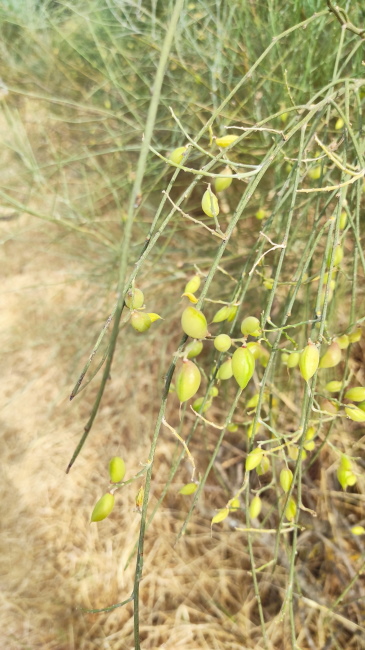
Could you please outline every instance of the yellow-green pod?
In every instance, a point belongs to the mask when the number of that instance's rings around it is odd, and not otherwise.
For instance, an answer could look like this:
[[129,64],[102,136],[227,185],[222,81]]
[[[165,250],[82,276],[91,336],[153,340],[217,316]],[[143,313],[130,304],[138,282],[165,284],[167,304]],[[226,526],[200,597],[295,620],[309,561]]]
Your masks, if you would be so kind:
[[260,463],[256,468],[256,472],[259,477],[269,471],[270,467],[270,461],[268,457],[264,455]]
[[307,381],[314,375],[318,368],[319,362],[319,352],[317,348],[314,344],[310,343],[303,350],[300,355],[299,364],[300,371],[303,378]]
[[364,401],[358,404],[358,407],[359,409],[364,411],[365,413],[365,399]]
[[216,386],[212,386],[209,391],[209,395],[212,397],[216,397],[219,393],[218,388]]
[[246,347],[242,347],[237,349],[234,353],[232,357],[232,368],[233,374],[237,382],[241,389],[245,388],[252,377],[254,372],[255,366],[255,360],[250,350]]
[[91,522],[97,522],[102,520],[108,517],[112,511],[115,503],[115,499],[114,494],[108,493],[102,496],[95,505],[91,515]]
[[202,339],[206,337],[208,333],[207,322],[205,317],[203,313],[192,306],[189,306],[184,309],[182,316],[181,321],[182,328],[185,333],[192,338],[197,339]]
[[229,508],[224,508],[220,510],[214,516],[211,521],[211,525],[216,524],[214,523],[219,523],[226,519],[229,514],[230,511]]
[[192,361],[188,360],[183,362],[182,366],[177,375],[175,385],[177,395],[181,403],[185,402],[194,396],[197,392],[200,386],[201,380],[201,373],[197,366]]
[[287,362],[287,366],[288,368],[292,368],[296,367],[299,363],[300,355],[300,353],[296,351],[292,351],[294,352],[290,353]]
[[250,316],[244,319],[241,324],[241,331],[244,336],[250,335],[256,337],[260,336],[262,332],[260,325],[260,321],[256,317]]
[[198,487],[199,486],[195,483],[188,483],[181,488],[178,493],[182,495],[191,495],[195,493]]
[[159,314],[155,313],[147,313],[147,314],[150,318],[152,323],[156,321],[157,320],[162,319],[162,318]]
[[329,382],[328,382],[325,387],[325,390],[332,393],[340,392],[341,389],[343,384],[341,383],[343,382],[334,380]]
[[341,457],[340,462],[340,466],[342,469],[351,470],[352,468],[351,460],[350,459],[346,454],[342,454]]
[[230,423],[227,427],[227,431],[234,433],[238,431],[238,424],[234,423]]
[[117,456],[112,458],[109,463],[109,474],[111,482],[116,483],[121,482],[125,475],[126,469],[124,460],[120,457]]
[[238,308],[238,307],[234,305],[230,305],[229,308],[229,312],[227,317],[227,321],[231,323],[234,319],[236,315]]
[[325,353],[321,358],[319,364],[319,368],[331,368],[336,366],[341,360],[341,351],[340,347],[337,342],[333,341],[328,348]]
[[240,502],[238,497],[235,497],[231,499],[228,504],[230,511],[235,511],[239,509],[240,507]]
[[361,402],[365,400],[365,388],[363,387],[355,387],[350,389],[345,393],[344,397],[354,402]]
[[196,294],[186,292],[182,294],[182,297],[187,297],[191,303],[196,304],[197,304],[198,300],[198,298],[194,295]]
[[210,399],[206,399],[203,408],[204,397],[201,397],[196,399],[193,403],[192,407],[194,411],[202,414],[206,412],[211,406],[212,404],[212,400]]
[[133,288],[129,289],[125,297],[125,302],[126,306],[130,309],[139,309],[143,306],[144,302],[144,296],[143,292],[139,289],[135,287],[133,290]]
[[230,358],[225,361],[219,368],[217,374],[217,379],[222,380],[226,380],[230,379],[233,375],[232,363],[232,359]]
[[201,353],[203,349],[203,345],[202,341],[198,340],[191,341],[185,350],[185,354],[186,358],[191,359],[196,357]]
[[226,148],[232,144],[237,140],[239,136],[235,135],[224,135],[226,136],[219,137],[215,140],[217,145],[222,148]]
[[264,453],[261,447],[256,447],[258,448],[253,449],[248,455],[246,459],[245,466],[245,470],[247,471],[251,471],[251,470],[256,468],[261,462],[264,456]]
[[308,175],[310,179],[314,180],[318,180],[321,176],[322,172],[321,167],[322,166],[318,165],[308,171]]
[[362,335],[362,331],[361,328],[358,328],[348,335],[349,341],[350,343],[354,343],[360,341]]
[[171,161],[177,165],[181,165],[183,161],[186,152],[188,148],[187,146],[183,146],[175,149],[170,153],[169,158]]
[[228,306],[224,306],[217,311],[213,318],[212,323],[216,323],[221,322],[228,319],[230,312],[230,307]]
[[262,355],[263,348],[262,347],[259,343],[255,341],[252,341],[247,343],[247,347],[257,361]]
[[232,344],[232,341],[230,337],[226,334],[221,334],[214,338],[214,346],[218,351],[223,352],[228,351]]
[[214,187],[217,193],[225,190],[229,188],[232,183],[232,171],[230,167],[226,166],[222,171],[222,175],[226,176],[224,177],[218,177],[214,179]]
[[263,220],[267,215],[267,213],[265,209],[261,208],[255,213],[255,218],[258,220]]
[[355,481],[356,483],[356,478],[352,471],[339,467],[337,471],[337,478],[343,490],[346,490],[348,486],[351,486],[351,484],[355,484],[353,482],[353,477],[355,477]]
[[304,449],[308,451],[312,451],[315,447],[315,443],[314,440],[316,433],[316,431],[314,427],[309,427],[306,432],[305,437]]
[[344,126],[344,122],[343,118],[339,117],[336,122],[335,125],[335,130],[341,130]]
[[293,480],[293,475],[290,469],[282,469],[280,473],[280,483],[283,490],[286,494],[289,491]]
[[250,518],[253,519],[257,518],[261,512],[262,507],[262,503],[261,499],[257,494],[252,500],[250,504],[249,510]]
[[[344,254],[342,246],[339,243],[335,248],[333,252],[333,266],[338,266],[341,262],[343,258]],[[331,259],[331,252],[328,256],[327,261],[327,267],[330,267]]]
[[365,529],[363,526],[359,525],[355,525],[350,529],[352,534],[359,536],[365,534]]
[[285,510],[285,516],[288,520],[289,521],[293,521],[295,518],[297,510],[297,506],[295,501],[291,496],[288,501],[288,503]]
[[252,396],[248,402],[247,401],[246,407],[248,410],[253,409],[254,409],[257,407],[259,400],[259,393],[256,393],[256,394]]
[[341,349],[347,349],[350,343],[349,336],[345,334],[335,339]]
[[347,213],[344,211],[342,211],[340,215],[339,226],[340,230],[344,230],[346,226],[347,222]]
[[193,294],[200,288],[201,282],[201,278],[199,275],[195,275],[188,281],[186,285],[184,290],[184,294],[188,293],[192,293]]
[[347,415],[352,421],[359,422],[365,422],[365,412],[361,409],[358,407],[354,405],[349,405],[345,407],[346,416]]
[[219,212],[219,205],[218,200],[214,193],[208,188],[205,192],[203,196],[201,204],[203,212],[209,217],[213,218],[218,216]]
[[146,331],[151,327],[152,321],[148,313],[141,312],[136,311],[131,313],[131,324],[134,329],[139,332],[142,333]]

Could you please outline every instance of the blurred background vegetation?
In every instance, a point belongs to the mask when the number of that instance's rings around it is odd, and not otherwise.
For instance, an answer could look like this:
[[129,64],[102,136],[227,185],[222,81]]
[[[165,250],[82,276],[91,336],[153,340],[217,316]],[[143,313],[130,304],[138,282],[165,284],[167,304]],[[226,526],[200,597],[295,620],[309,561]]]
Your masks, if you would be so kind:
[[[238,320],[231,332],[237,339],[242,316],[265,316],[267,355],[232,420],[237,424],[216,447],[220,433],[184,409],[181,419],[176,395],[170,394],[165,417],[189,443],[200,477],[205,476],[194,510],[189,513],[192,500],[177,493],[190,480],[191,466],[166,428],[162,428],[153,471],[149,513],[159,505],[146,533],[145,564],[141,589],[140,636],[142,648],[283,648],[343,648],[363,648],[363,537],[351,534],[353,525],[364,525],[364,424],[345,419],[342,405],[343,390],[330,404],[326,382],[339,379],[344,387],[364,385],[364,344],[359,334],[333,371],[323,370],[315,394],[307,390],[297,368],[289,371],[279,354],[303,349],[309,336],[327,345],[336,337],[356,331],[364,321],[363,186],[363,32],[365,9],[362,2],[345,2],[337,18],[324,1],[186,1],[181,12],[168,60],[140,196],[135,207],[127,270],[132,274],[148,235],[160,235],[138,271],[137,284],[145,294],[147,309],[164,317],[143,336],[122,325],[109,382],[90,438],[68,477],[63,474],[88,417],[98,388],[99,374],[70,405],[68,397],[117,299],[120,260],[131,195],[163,43],[175,2],[107,0],[80,1],[3,0],[0,9],[0,129],[1,137],[0,222],[3,250],[3,358],[2,446],[4,462],[2,517],[8,523],[1,556],[5,583],[1,634],[6,648],[128,649],[134,647],[132,604],[99,614],[83,613],[78,608],[103,608],[128,598],[132,590],[140,514],[135,511],[136,483],[118,492],[115,512],[105,523],[89,526],[91,507],[108,487],[107,467],[110,457],[122,454],[131,477],[150,459],[150,445],[166,374],[181,337],[180,317],[186,301],[181,298],[186,282],[197,272],[208,278],[221,242],[200,225],[213,226],[201,209],[201,199],[210,179],[171,168],[161,157],[203,134],[191,148],[186,165],[197,172],[217,157],[210,170],[217,174],[228,161],[236,175],[263,165],[262,178],[237,179],[219,198],[221,230],[232,230],[202,307],[210,323],[221,303],[238,303]],[[301,486],[303,503],[295,539],[283,534],[273,562],[275,535],[266,531],[278,528],[283,505],[278,478],[284,459],[294,471],[293,459],[274,454],[271,471],[241,493],[241,508],[211,530],[211,519],[243,485],[245,460],[251,444],[246,429],[256,415],[248,400],[265,389],[269,394],[260,417],[276,432],[293,436],[304,423],[316,426],[316,446],[297,468],[295,490]],[[238,392],[234,383],[224,382],[205,417],[221,426]],[[352,457],[357,483],[343,492],[335,475],[343,452]],[[252,524],[260,534],[235,531],[246,526],[247,504],[262,487],[263,515]],[[198,361],[207,387],[213,382],[218,355],[209,343]],[[276,327],[283,325],[291,299],[291,324],[304,323],[274,345]],[[243,136],[228,152],[220,151],[213,138],[228,133]],[[158,234],[172,203],[161,204],[165,191],[195,222],[176,211]],[[96,372],[108,350],[108,333],[96,353],[86,381]],[[340,264],[325,261],[340,243],[344,254]],[[269,356],[272,362],[267,388],[259,389]],[[334,285],[326,292],[326,272],[330,265]],[[271,242],[280,245],[257,263]],[[262,429],[258,438],[269,441],[269,428]],[[296,192],[331,186],[327,192]],[[340,228],[340,214],[346,213],[346,225]],[[352,25],[342,29],[340,19]]]

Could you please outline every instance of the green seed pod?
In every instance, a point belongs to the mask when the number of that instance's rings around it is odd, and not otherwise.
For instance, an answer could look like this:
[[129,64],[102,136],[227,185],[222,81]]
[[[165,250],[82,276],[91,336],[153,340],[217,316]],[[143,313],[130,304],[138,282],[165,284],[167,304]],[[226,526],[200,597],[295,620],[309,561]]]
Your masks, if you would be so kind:
[[[342,246],[339,243],[335,248],[333,254],[333,266],[338,266],[341,262],[343,258],[344,254]],[[327,267],[330,267],[331,257],[331,253],[330,253],[327,259]]]
[[336,122],[335,125],[335,130],[341,130],[344,126],[344,120],[340,117],[339,117]]
[[226,190],[232,183],[232,172],[231,167],[227,166],[222,170],[222,174],[227,177],[218,177],[214,179],[214,187],[217,193]]
[[354,402],[362,402],[365,398],[365,388],[363,387],[355,387],[350,389],[345,393],[344,397]]
[[216,515],[212,518],[211,523],[212,526],[215,523],[219,523],[226,519],[229,514],[230,511],[229,508],[224,508],[220,510],[219,510]]
[[314,427],[309,427],[306,432],[305,437],[304,449],[308,451],[312,451],[315,447],[315,443],[314,440],[316,433],[316,431]]
[[246,407],[248,410],[256,408],[259,401],[259,393],[257,393],[247,402]]
[[249,316],[244,319],[241,324],[241,331],[244,336],[250,335],[256,337],[260,336],[262,332],[260,325],[260,321],[255,317]]
[[316,346],[313,343],[309,343],[303,350],[300,355],[299,364],[300,371],[303,378],[307,381],[314,375],[317,370],[319,363],[319,352]]
[[189,293],[190,293],[194,294],[199,288],[201,284],[201,277],[198,275],[194,275],[187,283],[184,290],[184,294]]
[[232,322],[234,319],[236,315],[238,308],[237,306],[231,305],[229,307],[229,311],[227,319],[228,322]]
[[255,360],[250,350],[246,347],[242,347],[237,349],[234,353],[232,357],[232,366],[233,374],[237,382],[241,389],[245,388],[252,377],[254,372],[255,366]]
[[286,507],[285,512],[285,517],[286,517],[288,521],[293,521],[295,518],[297,510],[297,506],[295,501],[291,496]]
[[230,500],[228,504],[230,511],[235,511],[239,509],[240,507],[240,502],[238,497],[234,497],[234,498]]
[[345,334],[341,336],[335,339],[335,340],[338,344],[341,350],[343,349],[347,349],[350,343],[348,335]]
[[347,416],[353,421],[358,422],[365,422],[365,413],[363,410],[358,407],[354,405],[350,405],[344,408]]
[[223,352],[227,351],[231,346],[232,345],[232,341],[230,337],[228,335],[224,334],[219,334],[214,340],[214,346],[218,351]]
[[300,355],[300,353],[296,351],[290,353],[289,357],[287,361],[287,366],[288,368],[292,368],[296,367],[299,363]]
[[359,525],[355,525],[350,529],[352,534],[359,536],[365,534],[365,529],[363,526]]
[[274,285],[274,280],[270,278],[268,278],[264,280],[263,283],[264,288],[268,290],[269,291],[271,291]]
[[251,471],[251,470],[256,468],[261,462],[264,456],[264,453],[261,447],[256,447],[258,448],[253,449],[248,455],[246,459],[245,466],[245,470],[247,471]]
[[352,466],[350,458],[347,455],[343,454],[342,453],[340,461],[340,465],[341,469],[352,470]]
[[188,147],[187,146],[183,146],[177,148],[170,153],[169,158],[172,162],[178,165],[181,165]]
[[99,499],[94,508],[91,515],[91,522],[97,522],[102,520],[108,517],[112,511],[115,503],[115,499],[114,494],[108,493]]
[[178,494],[185,495],[190,495],[195,493],[198,487],[199,486],[195,483],[189,483],[185,485],[179,490]]
[[265,209],[261,208],[255,213],[255,218],[258,220],[263,220],[267,215],[267,213]]
[[177,375],[175,387],[177,395],[181,403],[182,403],[188,400],[196,394],[200,386],[201,380],[201,374],[199,369],[191,360],[184,361]]
[[196,357],[201,353],[203,349],[203,345],[202,341],[198,340],[193,340],[195,341],[190,342],[186,348],[185,350],[185,354],[186,358],[191,359]]
[[350,343],[354,343],[360,341],[362,335],[362,331],[361,328],[358,328],[348,335],[349,341]]
[[196,294],[190,293],[184,293],[183,292],[182,297],[187,297],[191,303],[192,302],[193,304],[197,304],[198,300],[198,298],[194,295]]
[[238,425],[235,423],[230,423],[227,427],[227,431],[234,433],[238,431]]
[[216,323],[221,322],[227,320],[230,313],[230,307],[228,306],[224,306],[218,310],[214,316],[212,323]]
[[268,457],[264,455],[259,465],[257,466],[256,471],[257,475],[260,476],[264,475],[270,468],[270,461]]
[[344,211],[342,211],[340,215],[339,226],[340,230],[344,230],[346,226],[347,222],[347,213]]
[[214,193],[208,188],[205,192],[203,196],[201,204],[203,212],[209,217],[213,218],[218,216],[219,212],[219,205],[218,200]]
[[328,382],[325,387],[325,390],[332,393],[340,392],[340,391],[342,387],[342,383],[343,382],[334,380],[329,382]]
[[162,318],[159,314],[155,313],[148,313],[148,315],[150,318],[152,323]]
[[233,375],[232,363],[232,359],[231,358],[227,360],[219,367],[217,374],[217,379],[223,380],[227,380],[231,378]]
[[189,306],[184,309],[182,316],[181,321],[182,328],[185,333],[192,338],[199,339],[203,339],[208,335],[207,322],[205,317],[203,313],[199,311],[193,306]]
[[219,393],[218,388],[216,386],[212,386],[210,390],[209,391],[210,396],[212,397],[216,397]]
[[237,140],[239,136],[233,135],[224,135],[226,136],[219,137],[215,140],[217,145],[222,148],[226,148],[227,147]]
[[126,306],[130,309],[139,309],[143,306],[144,302],[144,295],[142,291],[137,288],[129,289],[125,297],[125,302]]
[[134,329],[139,332],[142,333],[146,331],[151,327],[152,321],[149,314],[141,312],[132,312],[131,317],[131,324]]
[[340,347],[337,342],[333,341],[328,348],[325,353],[320,360],[319,364],[319,368],[331,368],[336,366],[341,360],[341,351]]
[[262,507],[262,503],[261,499],[257,494],[252,500],[250,504],[249,510],[250,518],[253,519],[257,518],[261,512]]
[[319,165],[309,170],[308,175],[310,179],[314,180],[318,180],[321,176],[322,171],[321,170],[321,166]]
[[365,401],[362,402],[358,404],[358,408],[364,411],[365,413]]
[[117,483],[122,481],[125,475],[126,469],[124,460],[120,457],[113,457],[109,463],[109,470],[110,482]]
[[286,494],[289,491],[293,480],[293,475],[290,469],[282,469],[280,473],[280,483],[283,490]]
[[262,347],[259,343],[255,341],[250,341],[252,342],[247,343],[247,347],[257,361],[262,355],[263,348]]
[[205,402],[204,407],[202,406],[204,401],[204,397],[201,397],[196,399],[193,403],[192,407],[194,411],[202,414],[206,412],[210,407],[212,404],[212,400],[208,398]]
[[356,477],[351,470],[344,469],[340,467],[339,467],[337,471],[337,478],[343,490],[346,490],[348,486],[353,486],[356,482]]
[[288,357],[289,359],[289,354],[284,352],[284,353],[281,354],[281,362],[285,365],[287,365]]

